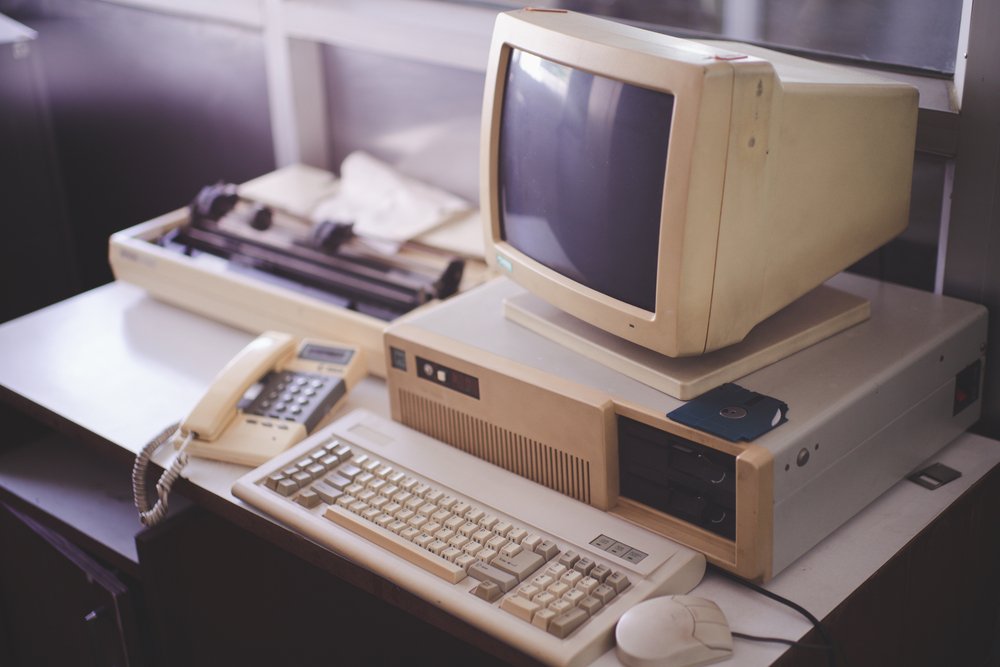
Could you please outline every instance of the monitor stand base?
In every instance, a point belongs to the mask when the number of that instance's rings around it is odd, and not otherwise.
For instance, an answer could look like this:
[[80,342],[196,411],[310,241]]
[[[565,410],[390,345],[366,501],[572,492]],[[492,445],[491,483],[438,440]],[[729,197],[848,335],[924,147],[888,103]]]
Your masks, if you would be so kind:
[[870,315],[870,302],[863,298],[823,284],[757,325],[740,343],[700,356],[671,358],[620,338],[563,312],[529,293],[525,293],[506,299],[504,303],[505,317],[580,354],[680,400],[689,400],[724,383],[740,378],[868,319]]

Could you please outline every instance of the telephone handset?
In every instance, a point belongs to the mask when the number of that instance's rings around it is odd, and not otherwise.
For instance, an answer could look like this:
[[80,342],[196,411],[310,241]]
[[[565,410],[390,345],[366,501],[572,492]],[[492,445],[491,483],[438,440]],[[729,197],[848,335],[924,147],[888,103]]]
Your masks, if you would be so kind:
[[[309,339],[300,341],[288,334],[277,332],[266,332],[246,346],[217,375],[204,395],[184,420],[166,430],[145,446],[138,456],[133,471],[133,491],[143,524],[153,525],[166,513],[166,496],[190,455],[251,466],[257,466],[300,441],[330,417],[333,410],[364,375],[366,367],[360,347]],[[178,452],[157,484],[158,502],[150,508],[145,486],[146,468],[157,447],[171,441]]]
[[208,442],[215,441],[235,416],[239,399],[269,370],[274,367],[294,349],[296,343],[291,335],[267,331],[249,344],[227,363],[215,378],[206,393],[180,425],[182,431],[193,433],[197,439]]

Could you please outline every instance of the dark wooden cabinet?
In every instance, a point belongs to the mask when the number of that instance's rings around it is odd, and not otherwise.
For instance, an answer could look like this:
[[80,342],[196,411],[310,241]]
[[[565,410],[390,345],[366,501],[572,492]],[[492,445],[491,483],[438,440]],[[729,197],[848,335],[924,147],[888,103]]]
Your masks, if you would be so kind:
[[136,586],[125,577],[94,558],[55,530],[4,503],[0,503],[0,534],[5,545],[0,551],[0,607],[7,651],[0,653],[12,666],[78,665],[82,667],[138,667],[144,664],[136,607]]
[[[509,664],[492,656],[510,649],[378,577],[268,522],[268,536],[187,502],[177,490],[172,494],[168,518],[153,528],[142,527],[132,506],[129,466],[96,456],[90,449],[56,434],[42,434],[21,445],[0,451],[0,667],[80,665],[84,667],[190,667],[238,664],[244,667],[284,665],[377,664],[494,665]],[[270,533],[285,533],[276,543]]]

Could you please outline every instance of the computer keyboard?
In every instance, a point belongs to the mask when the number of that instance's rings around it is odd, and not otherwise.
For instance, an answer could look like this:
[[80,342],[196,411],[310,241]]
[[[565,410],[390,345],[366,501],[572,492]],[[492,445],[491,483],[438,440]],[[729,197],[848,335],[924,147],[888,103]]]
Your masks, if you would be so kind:
[[236,496],[324,546],[346,556],[544,663],[571,666],[587,664],[613,646],[614,627],[620,615],[639,602],[655,595],[686,593],[700,581],[706,564],[703,555],[370,412],[357,409],[239,479],[232,489]]

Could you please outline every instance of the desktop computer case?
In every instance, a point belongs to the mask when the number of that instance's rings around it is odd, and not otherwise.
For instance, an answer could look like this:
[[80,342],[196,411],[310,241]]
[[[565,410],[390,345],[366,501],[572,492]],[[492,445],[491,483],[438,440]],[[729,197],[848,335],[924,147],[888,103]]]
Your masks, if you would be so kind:
[[[978,419],[986,337],[986,310],[979,305],[845,274],[827,285],[871,300],[871,319],[736,381],[739,386],[786,402],[788,421],[750,442],[733,442],[673,421],[666,415],[684,403],[573,352],[503,317],[503,301],[524,291],[507,279],[497,279],[389,327],[385,337],[385,360],[393,419],[502,467],[703,552],[714,564],[749,579],[768,580],[896,483],[915,470]],[[728,465],[733,505],[697,519],[623,495],[619,454],[631,450],[635,432],[687,456],[689,472],[705,461]],[[728,522],[728,534],[712,525],[716,520]]]

